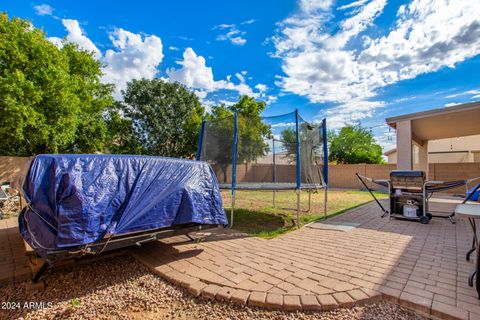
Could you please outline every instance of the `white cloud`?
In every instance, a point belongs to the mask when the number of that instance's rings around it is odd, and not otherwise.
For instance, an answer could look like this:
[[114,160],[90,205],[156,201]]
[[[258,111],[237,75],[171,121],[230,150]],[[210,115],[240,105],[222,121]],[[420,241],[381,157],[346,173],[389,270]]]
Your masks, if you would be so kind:
[[120,98],[120,90],[125,90],[127,81],[144,78],[150,79],[155,77],[158,71],[157,68],[163,60],[163,47],[161,39],[155,35],[145,36],[133,33],[117,27],[110,35],[110,39],[115,48],[107,50],[103,59],[105,66],[103,70],[105,74],[103,78],[105,82],[116,84],[116,98]]
[[62,48],[63,46],[63,39],[58,37],[48,37],[47,40],[49,41],[59,48]]
[[171,81],[177,81],[194,90],[202,102],[211,101],[207,99],[207,94],[223,90],[234,91],[241,95],[247,95],[256,98],[260,97],[262,95],[262,91],[256,87],[259,92],[255,92],[245,81],[244,77],[247,73],[245,70],[235,74],[236,78],[241,82],[237,84],[231,81],[231,76],[227,75],[226,80],[214,80],[214,77],[212,68],[206,65],[206,61],[204,57],[196,54],[192,48],[187,48],[183,54],[183,60],[177,62],[181,67],[176,69],[174,68],[167,69],[166,73]]
[[[109,36],[114,48],[106,51],[104,55],[86,35],[81,29],[77,20],[63,19],[62,22],[67,32],[65,39],[68,42],[76,43],[81,49],[92,52],[94,57],[104,65],[102,69],[103,73],[102,81],[106,83],[111,83],[115,84],[116,88],[114,95],[116,99],[121,100],[121,90],[126,89],[126,83],[134,79],[149,78],[155,77],[157,73],[157,68],[160,64],[163,58],[163,46],[160,38],[154,35],[148,36],[144,36],[130,32],[120,28],[115,29]],[[63,46],[63,40],[57,37],[51,37],[47,39],[59,47]]]
[[38,5],[32,7],[34,8],[36,14],[40,16],[44,16],[47,15],[52,16],[53,14],[54,9],[49,5],[47,4],[42,4]]
[[233,44],[238,46],[242,46],[246,44],[247,40],[243,37],[246,33],[245,31],[238,30],[235,24],[221,24],[214,27],[213,26],[213,30],[225,30],[228,32],[220,34],[216,37],[216,40],[221,41],[229,41]]
[[[97,59],[101,59],[102,55],[100,51],[92,41],[86,36],[84,32],[81,28],[77,20],[69,19],[62,19],[62,25],[67,29],[66,41],[74,43],[78,45],[80,49],[93,53],[93,56]],[[52,37],[48,39],[56,45],[60,45],[61,41],[60,38]]]
[[450,107],[458,105],[462,104],[461,103],[455,102],[450,102],[452,103],[447,103],[443,106],[446,107]]
[[364,5],[368,0],[358,0],[342,6],[338,7],[337,10],[343,10],[360,6]]
[[[452,67],[456,64],[480,53],[480,7],[475,0],[432,1],[428,0],[413,0],[410,4],[398,9],[397,20],[387,34],[374,38],[367,36],[367,32],[374,24],[376,18],[381,15],[386,4],[386,0],[356,1],[340,8],[344,10],[351,9],[350,15],[340,23],[338,29],[325,27],[332,17],[332,1],[310,1],[300,1],[298,11],[279,24],[278,34],[273,38],[276,49],[275,56],[282,59],[282,69],[285,74],[276,82],[285,91],[305,96],[313,103],[333,103],[337,105],[326,112],[334,118],[330,122],[342,125],[347,122],[372,116],[376,109],[385,105],[383,102],[373,101],[379,89],[402,80],[414,78],[421,74],[436,71],[443,67]],[[355,49],[348,45],[353,41],[361,42],[362,46]]]
[[256,19],[250,19],[245,21],[244,21],[240,23],[241,25],[252,24],[256,22]]
[[179,51],[179,48],[174,46],[169,46],[168,49],[172,51]]
[[207,67],[205,59],[203,56],[197,56],[197,55],[192,48],[187,48],[184,52],[182,61],[176,62],[182,67],[178,69],[171,68],[166,71],[170,79],[184,84],[188,87],[197,89],[201,89],[209,91],[213,91],[216,85],[213,76],[213,72],[211,67]]
[[236,73],[235,75],[237,78],[241,83],[245,82],[245,80],[244,76],[240,73]]
[[470,90],[454,94],[449,95],[444,98],[452,98],[462,96],[471,95],[475,97],[475,96],[480,94],[480,89],[473,89],[475,90]]
[[267,85],[259,83],[254,87],[258,90],[258,91],[262,93],[267,91],[268,88]]

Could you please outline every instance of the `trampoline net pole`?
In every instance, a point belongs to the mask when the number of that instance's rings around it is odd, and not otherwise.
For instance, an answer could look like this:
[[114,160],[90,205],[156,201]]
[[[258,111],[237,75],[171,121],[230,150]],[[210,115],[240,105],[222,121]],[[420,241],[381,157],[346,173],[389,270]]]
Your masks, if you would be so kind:
[[231,184],[232,192],[232,198],[231,215],[231,219],[230,228],[234,227],[233,226],[234,215],[235,199],[236,174],[236,163],[237,157],[238,151],[237,153],[238,139],[238,111],[235,111],[234,116],[234,132],[233,130],[234,136],[232,152],[232,186]]
[[299,122],[298,109],[296,109],[295,112],[295,122],[296,154],[296,164],[297,186],[297,228],[300,228],[300,218],[299,220],[300,212],[300,203],[301,181],[301,164],[300,151],[301,151],[300,147],[300,143]]
[[[276,163],[275,144],[275,139],[272,135],[272,147],[273,163],[273,167],[272,178],[274,184],[276,181]],[[276,192],[277,191],[273,190],[273,207],[275,207],[276,203]]]

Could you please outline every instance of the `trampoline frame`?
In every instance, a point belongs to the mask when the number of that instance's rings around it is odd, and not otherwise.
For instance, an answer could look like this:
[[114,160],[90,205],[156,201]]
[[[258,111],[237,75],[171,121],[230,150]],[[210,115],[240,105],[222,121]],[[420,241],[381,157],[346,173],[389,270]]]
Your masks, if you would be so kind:
[[[296,207],[296,220],[297,228],[300,228],[300,194],[301,190],[307,190],[309,195],[309,200],[308,211],[310,211],[311,205],[311,194],[313,190],[324,189],[324,220],[327,215],[328,187],[328,153],[327,138],[326,119],[322,119],[323,156],[324,160],[323,172],[321,176],[322,184],[302,184],[301,177],[300,137],[299,132],[299,119],[298,108],[295,112],[296,156],[296,182],[288,183],[276,182],[275,140],[273,137],[272,149],[273,147],[273,182],[266,183],[244,182],[237,183],[236,178],[237,153],[238,137],[238,110],[234,111],[234,133],[232,149],[232,183],[226,184],[220,184],[220,189],[231,189],[231,202],[230,223],[229,228],[233,227],[236,190],[263,191],[273,191],[272,198],[274,208],[276,204],[276,191],[295,190],[297,196]],[[196,160],[200,161],[203,144],[203,139],[205,127],[205,119],[201,124],[196,156]]]

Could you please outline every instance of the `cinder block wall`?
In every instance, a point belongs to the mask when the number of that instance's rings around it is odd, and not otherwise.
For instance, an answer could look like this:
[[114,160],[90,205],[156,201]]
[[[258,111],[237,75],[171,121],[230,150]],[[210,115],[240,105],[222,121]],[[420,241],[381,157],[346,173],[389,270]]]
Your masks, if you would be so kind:
[[[348,164],[346,165],[329,165],[329,186],[335,188],[358,189],[363,189],[354,174],[358,172],[361,175],[377,179],[388,179],[390,171],[396,169],[396,165],[392,164]],[[449,181],[471,179],[469,178],[480,177],[480,163],[446,163],[444,164],[430,164],[429,169],[429,180]],[[31,158],[25,157],[16,157],[0,156],[0,182],[11,182],[17,188],[23,183],[23,179],[28,169]],[[237,182],[250,182],[271,181],[273,172],[272,164],[241,164],[237,166]],[[292,182],[296,181],[296,169],[294,165],[283,164],[276,166],[276,176],[278,182]],[[223,172],[220,166],[214,164],[213,168],[220,183],[224,182]],[[465,186],[453,189],[446,192],[462,194],[465,194]],[[231,166],[228,166],[226,172],[226,182],[231,183]],[[379,186],[369,184],[369,186],[375,189],[379,189]]]
[[11,183],[13,187],[18,189],[23,183],[23,179],[27,172],[29,167],[30,162],[32,158],[26,157],[20,157],[0,156],[0,183],[7,182]]

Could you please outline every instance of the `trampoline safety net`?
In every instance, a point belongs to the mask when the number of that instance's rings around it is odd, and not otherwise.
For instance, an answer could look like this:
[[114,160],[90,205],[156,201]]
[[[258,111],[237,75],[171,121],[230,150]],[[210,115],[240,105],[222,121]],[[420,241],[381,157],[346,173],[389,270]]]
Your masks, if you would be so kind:
[[253,119],[236,112],[220,120],[203,122],[198,147],[197,160],[208,161],[214,170],[221,187],[225,189],[249,190],[284,190],[305,189],[314,190],[325,187],[327,183],[328,170],[325,120],[319,123],[309,123],[299,116],[298,111],[276,116]]

